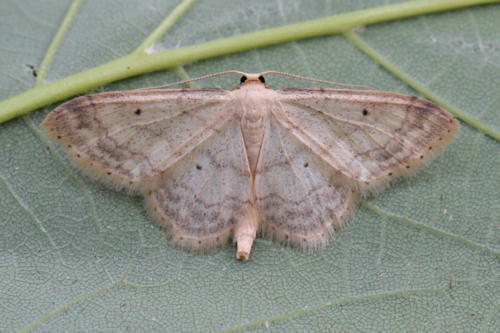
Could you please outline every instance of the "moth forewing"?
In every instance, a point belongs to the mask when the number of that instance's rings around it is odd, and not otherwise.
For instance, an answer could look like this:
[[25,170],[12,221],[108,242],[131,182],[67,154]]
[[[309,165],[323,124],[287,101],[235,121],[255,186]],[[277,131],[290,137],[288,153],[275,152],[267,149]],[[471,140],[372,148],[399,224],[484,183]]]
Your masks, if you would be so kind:
[[120,188],[143,190],[155,183],[161,173],[215,132],[217,127],[231,116],[220,105],[228,101],[227,91],[220,89],[176,89],[174,90],[139,90],[103,93],[79,97],[61,105],[48,115],[41,125],[48,134],[69,149],[71,157],[82,170],[90,176]]
[[304,144],[327,161],[330,165],[349,181],[355,181],[363,193],[376,189],[396,177],[410,173],[419,165],[428,160],[434,151],[443,147],[452,139],[458,128],[458,122],[446,111],[434,103],[416,97],[389,92],[327,89],[313,89],[286,89],[278,90],[282,107],[277,111],[284,113],[285,124]]
[[[137,190],[145,196],[148,210],[159,224],[168,228],[174,245],[190,251],[203,251],[223,245],[231,238],[237,243],[237,259],[248,260],[254,238],[258,234],[306,249],[313,249],[325,246],[336,228],[342,228],[360,196],[381,187],[395,177],[408,174],[451,140],[458,128],[458,123],[448,112],[431,102],[411,96],[377,91],[293,88],[273,90],[264,84],[263,74],[247,74],[234,71],[205,76],[210,77],[231,73],[243,74],[241,85],[231,91],[220,89],[147,89],[96,94],[80,97],[61,105],[48,115],[41,125],[51,137],[69,149],[71,158],[86,174],[119,188]],[[299,78],[289,74],[269,72]]]

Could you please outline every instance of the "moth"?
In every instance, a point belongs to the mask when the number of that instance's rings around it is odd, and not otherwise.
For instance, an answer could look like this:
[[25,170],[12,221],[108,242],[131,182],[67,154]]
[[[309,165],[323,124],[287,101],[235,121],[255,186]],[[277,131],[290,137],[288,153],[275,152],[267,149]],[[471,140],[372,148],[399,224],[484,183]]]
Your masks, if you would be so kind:
[[143,195],[149,212],[159,225],[168,228],[172,245],[191,251],[202,251],[225,245],[231,238],[237,244],[236,257],[247,261],[257,234],[305,249],[323,248],[336,229],[342,228],[360,197],[381,188],[391,180],[410,173],[427,160],[437,150],[451,141],[459,126],[454,117],[434,103],[417,97],[382,91],[315,88],[289,88],[274,90],[265,84],[264,74],[294,75],[271,71],[255,74],[231,71],[209,75],[201,78],[231,73],[242,75],[240,85],[231,90],[205,88],[199,89],[147,89],[100,93],[76,98],[59,106],[43,121],[42,126],[51,137],[69,149],[70,156],[85,173],[117,188],[123,188]]

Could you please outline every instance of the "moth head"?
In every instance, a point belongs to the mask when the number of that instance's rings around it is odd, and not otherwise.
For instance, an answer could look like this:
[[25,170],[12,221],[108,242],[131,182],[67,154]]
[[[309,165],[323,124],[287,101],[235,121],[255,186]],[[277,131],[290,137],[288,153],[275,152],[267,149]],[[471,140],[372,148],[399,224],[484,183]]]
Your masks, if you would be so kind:
[[265,85],[265,79],[263,75],[259,74],[244,74],[240,79],[240,85],[246,84],[252,82],[260,82],[260,83]]

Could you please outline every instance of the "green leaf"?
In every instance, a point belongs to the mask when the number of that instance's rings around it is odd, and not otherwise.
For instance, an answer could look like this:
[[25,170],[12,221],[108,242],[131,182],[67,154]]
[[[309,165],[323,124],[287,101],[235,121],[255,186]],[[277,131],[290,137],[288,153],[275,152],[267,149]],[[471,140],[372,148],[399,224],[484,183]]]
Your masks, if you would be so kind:
[[[398,182],[378,196],[365,199],[351,222],[324,251],[305,253],[258,238],[248,263],[235,261],[233,246],[207,255],[191,255],[170,247],[165,232],[154,225],[144,211],[142,198],[116,192],[87,179],[72,168],[62,151],[40,134],[39,125],[54,105],[0,125],[0,331],[181,331],[233,331],[239,329],[289,331],[491,331],[500,326],[500,270],[500,148],[498,142],[500,127],[500,42],[500,5],[494,4],[407,18],[350,30],[347,22],[345,35],[330,35],[278,44],[279,39],[253,50],[212,58],[170,71],[148,74],[107,85],[104,90],[128,89],[158,85],[230,69],[252,72],[274,69],[339,82],[369,85],[378,89],[423,95],[440,103],[463,120],[457,139],[443,153],[413,178]],[[346,1],[198,1],[180,10],[176,1],[143,1],[93,2],[51,0],[40,2],[0,2],[0,66],[1,72],[0,98],[5,99],[91,69],[99,78],[107,75],[92,68],[132,54],[137,55],[152,42],[155,55],[179,47],[197,47],[215,39],[232,37],[241,43],[249,32],[282,27],[335,14],[359,16],[358,10],[389,8],[373,3]],[[228,76],[198,82],[202,87],[219,86],[230,89],[238,83],[237,77]],[[274,87],[311,85],[307,82],[269,76],[268,83]],[[182,16],[175,22],[164,19],[177,9]],[[80,93],[94,86],[78,87],[72,94]],[[388,13],[377,22],[396,18]],[[466,2],[456,1],[457,8]]]

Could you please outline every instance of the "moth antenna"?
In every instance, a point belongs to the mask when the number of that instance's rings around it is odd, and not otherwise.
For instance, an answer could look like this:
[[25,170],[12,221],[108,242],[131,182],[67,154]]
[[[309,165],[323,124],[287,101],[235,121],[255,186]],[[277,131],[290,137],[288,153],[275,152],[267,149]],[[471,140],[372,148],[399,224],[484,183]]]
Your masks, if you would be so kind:
[[266,71],[259,74],[263,75],[270,74],[275,74],[289,77],[297,79],[305,80],[315,82],[322,83],[330,85],[334,85],[350,87],[354,87],[368,89],[373,89],[375,88],[366,85],[362,85],[350,84],[336,82],[332,81],[328,81],[324,80],[301,76],[284,72],[274,71]]
[[233,70],[229,70],[227,71],[226,71],[215,73],[210,74],[195,78],[180,81],[163,85],[151,87],[141,88],[136,89],[134,90],[161,89],[170,87],[184,84],[192,82],[219,76],[230,74],[238,74],[244,76],[248,74],[240,71]]

